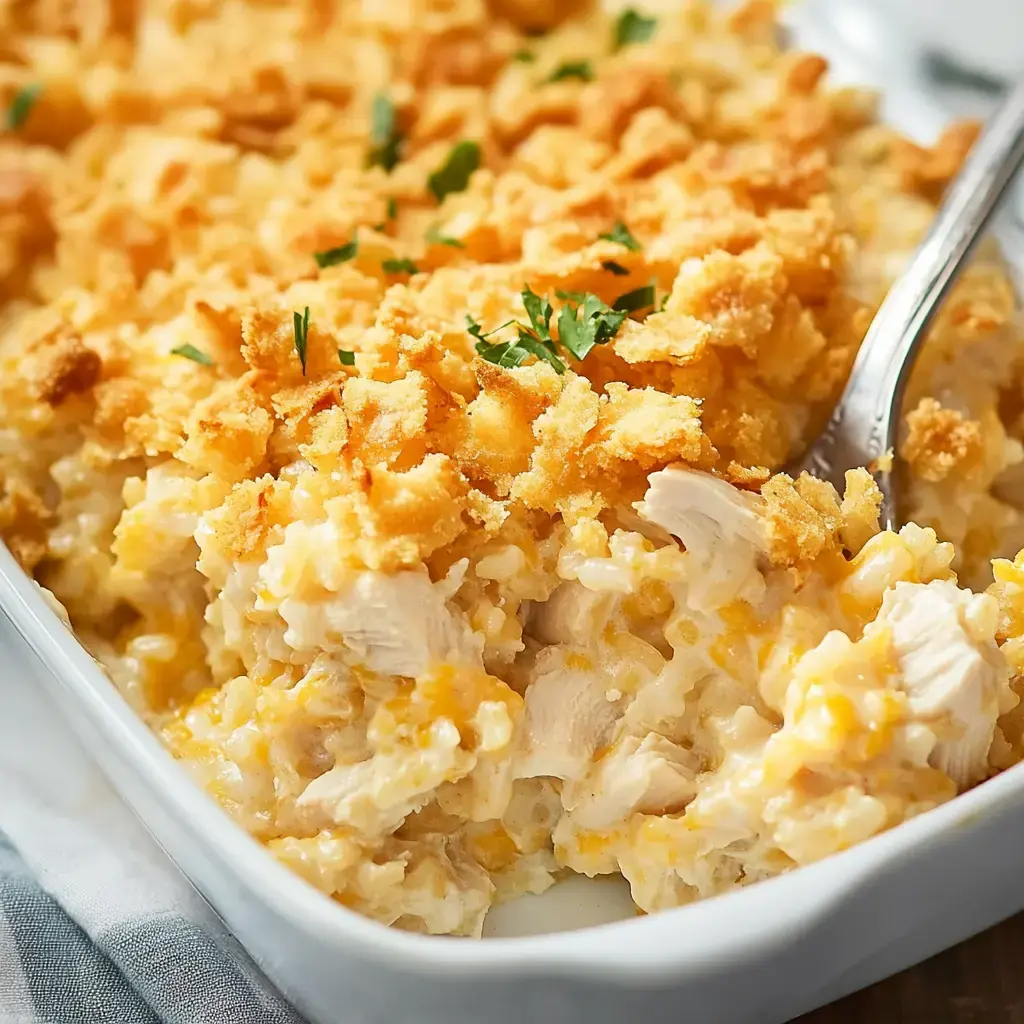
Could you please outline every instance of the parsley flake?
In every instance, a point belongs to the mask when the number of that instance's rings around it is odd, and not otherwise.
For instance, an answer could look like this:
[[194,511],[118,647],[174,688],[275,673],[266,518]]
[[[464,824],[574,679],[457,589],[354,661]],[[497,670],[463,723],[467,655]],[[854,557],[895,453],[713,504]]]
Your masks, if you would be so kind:
[[617,222],[610,232],[599,234],[599,238],[620,244],[632,252],[640,251],[641,247],[639,243],[622,222]]
[[382,268],[386,273],[393,274],[407,273],[408,274],[415,274],[419,272],[418,268],[414,262],[406,258],[399,258],[397,259],[387,259],[382,261]]
[[431,244],[443,245],[456,248],[465,248],[465,244],[460,240],[453,237],[441,234],[437,225],[431,227],[426,231],[425,236],[426,241]]
[[[485,333],[473,317],[466,314],[467,333],[477,339],[475,349],[484,360],[503,367],[519,366],[531,355],[548,362],[561,375],[567,367],[557,353],[555,345],[551,339],[548,323],[552,310],[549,302],[527,289],[523,292],[523,299],[533,326],[527,327],[512,319]],[[518,328],[518,337],[514,340],[492,343],[486,340],[492,335],[513,324]]]
[[[626,311],[609,308],[598,296],[590,293],[555,292],[566,303],[558,313],[558,343],[550,335],[550,321],[553,311],[550,301],[526,287],[522,293],[522,301],[530,321],[529,327],[513,319],[486,333],[470,315],[466,317],[467,330],[476,340],[476,351],[485,360],[504,367],[519,366],[531,355],[548,362],[560,375],[565,372],[566,364],[559,352],[559,345],[577,359],[583,359],[595,345],[605,344],[613,338],[627,315]],[[492,334],[513,324],[517,327],[517,339],[493,343],[487,340]]]
[[36,102],[43,90],[42,84],[34,83],[25,86],[17,92],[13,98],[4,118],[4,127],[10,131],[14,131],[22,127],[27,120]]
[[609,260],[607,261],[603,261],[601,265],[603,269],[617,276],[626,276],[629,274],[629,270],[617,262],[615,261]]
[[355,365],[355,352],[338,348],[337,352],[340,363],[345,366],[351,366]]
[[513,342],[507,342],[491,344],[486,342],[478,342],[475,347],[478,354],[486,361],[506,368],[520,365],[530,354],[526,349]]
[[479,341],[482,341],[506,327],[518,322],[515,319],[511,319],[488,332],[484,333],[480,324],[470,315],[466,314],[465,318],[467,332]]
[[462,192],[467,187],[471,175],[480,165],[480,148],[478,143],[473,141],[461,141],[451,149],[444,165],[428,177],[428,187],[440,204],[448,194]]
[[387,199],[386,210],[386,221],[392,221],[396,220],[398,210],[397,201],[393,196]]
[[554,343],[550,340],[546,342],[540,341],[524,329],[520,328],[517,342],[514,344],[540,359],[548,362],[560,375],[565,373],[566,365],[558,355]]
[[578,359],[583,360],[594,346],[605,344],[614,337],[626,316],[626,312],[611,309],[595,295],[586,293],[581,303],[569,302],[560,309],[558,321],[559,341]]
[[535,55],[529,50],[525,48],[521,48],[514,53],[511,58],[512,62],[529,63],[533,63],[536,59]]
[[548,82],[555,82],[572,79],[576,79],[586,82],[592,81],[594,77],[593,68],[589,60],[564,62],[556,68],[547,79]]
[[4,127],[8,130],[14,131],[22,127],[27,120],[36,102],[44,89],[41,83],[32,83],[21,88],[13,97],[4,118]]
[[184,357],[204,366],[210,366],[214,365],[213,359],[208,355],[190,344],[186,343],[171,350],[171,354]]
[[657,23],[656,18],[647,18],[632,8],[627,8],[622,12],[617,20],[615,30],[615,49],[618,50],[627,45],[647,42],[651,39],[655,31]]
[[612,308],[623,312],[630,313],[655,306],[655,289],[653,285],[647,285],[623,294],[616,299]]
[[358,253],[358,241],[354,239],[350,242],[324,251],[314,253],[314,258],[320,269],[336,265],[352,259]]
[[307,347],[310,309],[306,306],[302,315],[297,312],[293,312],[294,343],[295,349],[299,357],[304,377],[306,373]]
[[399,130],[396,108],[390,98],[384,93],[379,93],[374,96],[371,108],[371,126],[370,135],[371,147],[368,159],[369,166],[379,165],[389,172],[396,166],[400,159],[399,152],[403,138]]
[[523,304],[531,323],[533,334],[541,341],[551,341],[549,322],[553,311],[550,301],[534,293],[530,288],[526,287],[521,294]]

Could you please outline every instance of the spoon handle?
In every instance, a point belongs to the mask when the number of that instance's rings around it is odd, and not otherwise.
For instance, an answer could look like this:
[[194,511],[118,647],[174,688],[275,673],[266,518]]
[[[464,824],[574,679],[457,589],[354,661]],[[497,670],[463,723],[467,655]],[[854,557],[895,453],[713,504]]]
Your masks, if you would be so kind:
[[[1024,158],[1024,77],[1014,86],[989,122],[950,189],[929,232],[908,267],[886,297],[866,334],[844,391],[824,433],[809,449],[798,467],[841,487],[846,469],[867,465],[894,447],[902,394],[916,353],[930,323],[991,218]],[[893,525],[894,513],[888,472],[879,474],[884,499],[882,519],[887,526]]]

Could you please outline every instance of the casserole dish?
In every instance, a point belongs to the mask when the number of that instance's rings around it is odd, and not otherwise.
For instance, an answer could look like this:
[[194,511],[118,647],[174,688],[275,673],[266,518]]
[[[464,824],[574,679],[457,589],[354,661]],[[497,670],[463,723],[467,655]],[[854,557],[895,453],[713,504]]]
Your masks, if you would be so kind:
[[[266,971],[312,1020],[469,1020],[484,1005],[495,1019],[619,1020],[640,1010],[655,1020],[675,1019],[682,1000],[697,1019],[782,1019],[931,951],[1016,908],[1005,892],[1019,853],[1011,822],[1016,794],[1013,772],[956,803],[849,854],[750,891],[680,913],[572,934],[471,945],[397,935],[346,915],[276,867],[186,783],[152,739],[8,561],[2,597],[9,619],[36,659],[25,669],[53,687],[108,773],[165,848],[212,903]],[[928,900],[933,892],[956,892],[947,907]],[[996,828],[1005,833],[998,845],[986,841]]]

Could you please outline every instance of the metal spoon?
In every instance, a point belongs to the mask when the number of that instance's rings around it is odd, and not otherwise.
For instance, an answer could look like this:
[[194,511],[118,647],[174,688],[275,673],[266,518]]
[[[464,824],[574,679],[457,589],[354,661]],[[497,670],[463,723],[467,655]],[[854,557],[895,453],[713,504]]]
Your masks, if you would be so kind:
[[[929,232],[905,272],[889,292],[866,334],[844,391],[824,432],[790,470],[794,475],[804,470],[842,489],[845,471],[854,467],[868,466],[895,447],[902,396],[914,359],[928,327],[996,209],[1024,157],[1024,79],[1019,80],[990,121],[953,184]],[[883,494],[881,518],[885,528],[898,527],[890,469],[874,473]]]

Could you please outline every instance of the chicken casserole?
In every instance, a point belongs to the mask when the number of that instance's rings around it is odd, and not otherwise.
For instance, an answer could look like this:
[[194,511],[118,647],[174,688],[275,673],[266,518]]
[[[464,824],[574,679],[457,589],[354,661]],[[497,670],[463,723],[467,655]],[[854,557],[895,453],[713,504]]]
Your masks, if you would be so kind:
[[66,611],[71,626],[134,708],[217,801],[279,859],[342,904],[392,926],[436,934],[478,935],[493,903],[547,888],[568,872],[623,875],[644,912],[740,887],[834,853],[941,803],[1021,759],[1024,560],[989,560],[1020,545],[1023,334],[1012,286],[996,252],[982,253],[949,300],[912,376],[900,438],[908,525],[880,532],[878,489],[866,469],[848,474],[845,491],[778,471],[826,421],[876,307],[920,238],[976,133],[960,124],[923,149],[877,123],[870,94],[828,87],[823,59],[778,48],[772,3],[752,0],[728,11],[694,0],[635,8],[512,0],[289,1],[97,0],[93,4],[0,4],[0,359],[0,527],[12,553]]

